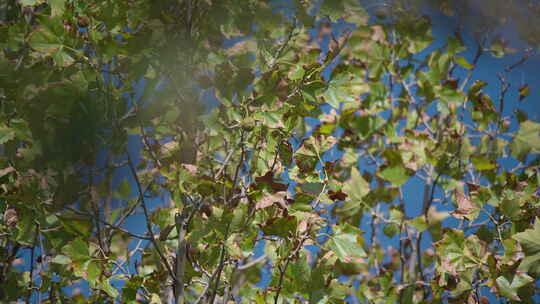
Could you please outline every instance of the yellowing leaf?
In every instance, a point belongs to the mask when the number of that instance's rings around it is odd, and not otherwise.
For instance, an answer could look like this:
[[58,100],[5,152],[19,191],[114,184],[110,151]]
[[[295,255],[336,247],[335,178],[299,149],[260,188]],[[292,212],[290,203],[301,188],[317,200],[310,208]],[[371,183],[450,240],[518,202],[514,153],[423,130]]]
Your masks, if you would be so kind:
[[48,2],[51,8],[51,15],[52,17],[59,16],[63,14],[65,9],[65,1],[67,0],[48,0]]
[[473,65],[467,61],[467,59],[461,56],[456,58],[456,63],[466,69],[473,69],[474,67],[474,65]]
[[45,1],[43,0],[20,0],[19,3],[23,6],[31,6],[39,4]]
[[530,89],[528,85],[526,84],[519,88],[519,99],[520,101],[527,97],[530,93]]
[[496,168],[497,164],[493,161],[481,156],[475,156],[477,157],[472,157],[471,160],[475,168],[480,171],[487,170],[491,170]]

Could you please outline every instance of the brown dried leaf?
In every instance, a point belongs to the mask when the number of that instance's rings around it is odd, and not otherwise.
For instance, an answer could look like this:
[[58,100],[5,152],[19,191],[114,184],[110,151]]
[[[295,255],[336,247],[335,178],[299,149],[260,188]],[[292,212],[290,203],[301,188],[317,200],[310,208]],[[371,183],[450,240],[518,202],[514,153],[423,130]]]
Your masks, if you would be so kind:
[[271,206],[275,203],[279,204],[279,206],[286,210],[287,209],[288,209],[287,205],[285,201],[286,192],[282,191],[274,194],[269,194],[263,197],[260,201],[256,203],[256,207],[255,205],[256,210],[261,209],[263,209]]
[[253,41],[249,40],[245,40],[236,43],[231,47],[226,50],[225,53],[228,56],[234,56],[248,52],[254,51],[256,49],[256,45]]
[[7,226],[11,226],[12,227],[16,225],[18,221],[18,216],[16,210],[12,208],[8,209],[4,212],[4,221]]
[[336,191],[336,192],[331,190],[327,192],[330,198],[331,199],[335,201],[341,201],[346,199],[347,198],[347,194],[346,194],[340,190]]
[[194,175],[198,174],[197,173],[198,166],[189,164],[182,164],[182,167],[187,170],[190,174]]
[[480,185],[469,182],[466,182],[466,185],[467,183],[469,189],[469,193],[476,193],[481,187]]
[[281,183],[278,183],[274,181],[274,175],[272,171],[268,171],[265,175],[259,177],[255,177],[255,181],[259,183],[264,183],[268,185],[273,191],[278,192],[283,191],[287,191],[289,185]]
[[449,273],[455,276],[457,276],[457,272],[454,266],[451,264],[450,260],[451,259],[447,257],[443,257],[441,261],[441,267],[444,271]]
[[176,141],[171,141],[161,145],[160,150],[161,153],[164,154],[168,154],[178,149],[179,147],[179,143]]
[[12,167],[6,167],[8,168],[1,169],[0,172],[0,177],[2,177],[10,173],[15,171],[16,170]]
[[379,25],[374,25],[376,26],[372,26],[371,28],[373,32],[372,33],[371,39],[378,42],[383,43],[387,42],[386,41],[386,36],[383,27]]
[[469,215],[472,214],[477,207],[471,202],[470,197],[466,195],[460,190],[456,190],[455,195],[456,193],[456,202],[458,206],[458,208],[450,213],[457,218],[462,219],[466,218],[468,214]]

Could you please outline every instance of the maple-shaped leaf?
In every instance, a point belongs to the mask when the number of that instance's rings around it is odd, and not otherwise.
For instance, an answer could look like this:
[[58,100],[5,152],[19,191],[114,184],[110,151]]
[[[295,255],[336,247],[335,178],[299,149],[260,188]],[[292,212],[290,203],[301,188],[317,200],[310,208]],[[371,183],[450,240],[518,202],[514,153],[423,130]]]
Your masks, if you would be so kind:
[[515,234],[513,238],[517,240],[521,245],[525,254],[525,257],[519,266],[519,270],[522,271],[531,273],[531,274],[540,276],[540,219],[536,218],[533,229],[528,229],[523,232]]
[[540,123],[535,122],[531,121],[522,122],[518,131],[514,138],[510,147],[513,156],[518,159],[521,159],[531,152],[534,153],[540,153]]
[[329,249],[335,253],[339,260],[347,263],[367,256],[367,254],[363,248],[359,241],[359,235],[361,235],[361,230],[357,228],[347,224],[341,227],[337,227],[335,232],[325,245]]
[[264,196],[261,200],[256,203],[256,209],[263,209],[274,205],[274,203],[277,203],[280,207],[284,209],[288,209],[287,205],[285,201],[286,193],[284,192],[278,192],[274,194],[268,194]]
[[344,200],[347,198],[347,194],[346,194],[340,190],[336,191],[329,190],[328,192],[330,199],[334,200],[335,201]]
[[364,179],[360,173],[357,168],[353,167],[351,169],[351,178],[345,184],[342,190],[347,196],[350,200],[357,201],[361,201],[363,197],[369,193],[370,191],[369,183]]
[[503,296],[515,301],[519,301],[521,300],[518,294],[518,289],[534,281],[534,279],[529,276],[525,273],[517,272],[513,279],[511,284],[504,276],[497,277],[496,281],[499,293]]
[[255,181],[259,183],[263,183],[270,187],[273,191],[279,192],[282,191],[286,191],[288,188],[288,184],[278,183],[274,181],[274,175],[272,171],[268,171],[265,175],[259,177],[255,177]]
[[465,218],[470,219],[475,216],[473,215],[478,209],[470,199],[470,197],[460,190],[456,190],[456,201],[458,208],[451,212],[452,215],[457,218],[461,219]]

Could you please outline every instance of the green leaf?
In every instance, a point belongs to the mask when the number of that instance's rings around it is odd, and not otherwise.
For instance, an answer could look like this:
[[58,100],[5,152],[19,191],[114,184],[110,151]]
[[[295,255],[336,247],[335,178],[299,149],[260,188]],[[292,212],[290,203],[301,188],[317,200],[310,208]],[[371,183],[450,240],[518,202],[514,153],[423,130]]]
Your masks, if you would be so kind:
[[501,43],[497,42],[498,43],[493,43],[490,48],[491,54],[496,58],[501,58],[505,56],[505,48]]
[[526,84],[519,88],[519,99],[520,101],[524,99],[525,98],[530,95],[530,87]]
[[15,131],[12,129],[8,127],[4,126],[0,126],[0,145],[5,143],[15,138]]
[[89,247],[87,242],[82,238],[76,238],[76,239],[72,241],[61,250],[75,262],[80,263],[84,262],[90,259],[89,252]]
[[441,101],[447,104],[460,105],[465,101],[466,97],[463,93],[457,90],[448,88],[442,88],[438,93],[439,97]]
[[64,216],[60,217],[60,221],[67,232],[76,235],[80,235],[87,236],[91,233],[92,229],[92,222],[88,217],[76,215],[72,215],[70,216]]
[[423,18],[417,22],[414,22],[410,27],[406,27],[409,32],[408,35],[410,35],[408,51],[413,54],[420,52],[431,44],[433,40],[431,22],[428,18]]
[[127,178],[126,178],[118,185],[117,189],[114,194],[114,197],[120,199],[127,199],[130,197],[131,193],[131,186]]
[[99,279],[99,277],[101,274],[101,266],[98,260],[90,260],[86,268],[87,274],[87,280],[90,282],[94,282]]
[[406,168],[404,166],[400,165],[395,165],[397,166],[393,166],[387,167],[380,172],[381,177],[393,184],[394,186],[399,187],[406,183],[409,178],[409,175]]
[[399,225],[398,225],[394,223],[390,223],[383,226],[383,233],[387,236],[391,238],[395,235],[399,233],[400,230]]
[[22,6],[31,6],[39,4],[45,1],[43,0],[21,0],[19,1]]
[[509,218],[515,219],[516,218],[520,215],[521,210],[519,201],[515,199],[504,199],[499,206],[500,209],[502,214],[503,214]]
[[75,59],[65,52],[61,50],[60,50],[51,55],[57,65],[62,67],[66,67],[74,63]]
[[297,227],[297,221],[296,217],[292,216],[286,216],[272,221],[263,227],[263,232],[267,235],[274,235],[284,237],[286,237],[295,232]]
[[448,39],[448,43],[447,50],[448,48],[448,53],[453,56],[454,55],[465,50],[466,49],[463,45],[462,41],[461,40],[454,37],[449,37]]
[[367,255],[363,248],[358,241],[358,237],[360,234],[360,230],[354,227],[347,224],[343,229],[335,229],[337,230],[329,239],[325,245],[326,246],[335,253],[338,258],[343,262],[350,262],[356,259],[366,257]]
[[536,218],[533,229],[528,229],[523,232],[515,234],[513,238],[517,240],[521,245],[525,254],[525,257],[521,263],[519,267],[520,271],[528,272],[535,275],[540,275],[540,219]]
[[323,93],[324,101],[336,109],[340,109],[340,103],[345,102],[353,102],[355,97],[345,92],[341,87],[341,82],[338,80],[334,80],[329,83],[327,90]]
[[169,208],[161,208],[159,209],[158,209],[153,213],[151,217],[152,223],[153,223],[159,226],[161,230],[162,230],[169,226],[174,224],[174,210]]
[[298,186],[301,188],[303,192],[306,192],[315,195],[319,195],[323,189],[324,188],[324,184],[320,183],[303,183]]
[[518,273],[514,277],[511,285],[505,277],[501,276],[496,279],[497,284],[499,292],[501,295],[515,301],[519,301],[521,300],[518,295],[518,289],[534,281],[534,279],[524,273]]
[[[361,95],[370,91],[369,85],[362,79],[358,77],[352,77],[348,74],[344,73],[339,73],[336,75],[332,75],[333,79],[330,81],[326,90],[323,94],[324,100],[326,102],[338,110],[341,103],[349,104],[354,107],[357,99]],[[384,87],[380,88],[384,91]]]
[[456,63],[462,67],[466,69],[473,69],[474,67],[474,65],[473,65],[466,60],[466,58],[460,56],[456,58]]
[[119,295],[118,290],[111,285],[110,280],[103,280],[100,284],[99,286],[101,290],[105,291],[110,297],[115,298]]
[[487,170],[491,170],[496,168],[497,166],[497,164],[495,162],[488,159],[484,157],[478,156],[474,157],[472,157],[471,160],[475,168],[480,171]]
[[415,286],[408,286],[402,290],[400,297],[401,300],[400,303],[405,304],[411,304],[415,303],[414,298],[414,296]]
[[413,219],[407,220],[407,223],[415,228],[420,232],[422,232],[428,228],[428,225],[426,221],[424,216],[420,216]]
[[22,217],[17,223],[17,230],[18,230],[15,238],[19,243],[26,244],[32,244],[32,242],[35,236],[35,222],[33,216],[30,215],[32,214],[26,214],[28,215]]
[[133,277],[133,278],[126,282],[126,284],[122,290],[122,301],[126,302],[135,301],[136,299],[136,295],[138,290],[141,286],[143,282],[143,278],[138,276]]
[[54,54],[62,49],[63,45],[59,37],[48,28],[46,27],[40,27],[30,34],[29,40],[28,42],[30,46],[35,50],[42,53],[50,55]]
[[65,5],[65,1],[67,0],[48,0],[48,2],[51,8],[51,16],[53,17],[62,15],[64,13]]
[[514,277],[512,282],[511,287],[517,290],[518,289],[534,281],[534,279],[525,273],[519,272],[517,272]]
[[333,134],[332,133],[335,129],[336,128],[336,124],[334,123],[324,123],[326,124],[322,124],[319,128],[319,132],[322,134],[327,135]]
[[64,265],[70,264],[72,262],[70,258],[67,256],[63,255],[59,254],[61,255],[56,255],[52,260],[51,262],[54,263]]
[[356,167],[351,167],[351,178],[344,186],[342,190],[347,195],[349,199],[357,201],[361,201],[362,198],[370,192],[369,184],[365,180],[360,173]]
[[527,154],[531,152],[536,153],[540,153],[540,123],[530,121],[526,121],[520,124],[520,128],[517,133],[513,140],[510,148],[512,152],[512,155],[518,159],[522,159]]

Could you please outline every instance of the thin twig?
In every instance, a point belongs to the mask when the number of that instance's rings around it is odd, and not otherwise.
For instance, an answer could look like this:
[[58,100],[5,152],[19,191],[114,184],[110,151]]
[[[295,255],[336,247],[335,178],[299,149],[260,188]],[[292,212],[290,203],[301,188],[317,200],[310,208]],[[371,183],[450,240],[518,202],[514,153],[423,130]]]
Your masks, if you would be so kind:
[[184,207],[181,214],[176,214],[176,228],[178,232],[178,246],[176,254],[176,265],[175,274],[176,278],[174,291],[175,291],[176,304],[184,304],[184,282],[185,266],[187,250],[187,243],[185,238],[187,233],[186,208]]
[[236,268],[239,270],[244,270],[249,268],[265,260],[266,260],[267,256],[268,255],[264,254],[263,255],[257,258],[252,260],[245,264],[241,265],[240,265]]
[[269,69],[272,70],[280,57],[283,56],[283,53],[288,45],[293,35],[294,31],[296,27],[296,19],[294,19],[289,32],[284,42],[280,47],[276,53],[276,54],[272,59],[272,61],[269,66]]
[[26,303],[28,304],[30,303],[30,299],[32,295],[33,289],[33,284],[34,264],[34,259],[35,249],[37,242],[39,234],[39,226],[36,222],[36,228],[34,240],[31,248],[30,261],[30,272],[29,279],[28,294],[26,299]]
[[[464,92],[463,91],[470,80],[471,79],[474,72],[474,69],[471,69],[467,74],[459,89],[460,92]],[[478,62],[480,58],[483,53],[483,43],[485,42],[481,42],[480,45],[478,45],[477,51],[473,60],[472,65],[475,66]]]
[[[216,296],[219,285],[221,274],[224,267],[225,261],[225,242],[223,242],[221,249],[220,257],[220,261],[217,270],[217,275],[216,280],[209,303],[213,304]],[[225,237],[226,235],[227,237],[230,226],[230,221],[227,227]]]
[[158,242],[155,237],[152,231],[152,226],[148,209],[145,202],[144,195],[141,184],[131,158],[129,151],[126,151],[127,156],[128,160],[128,165],[132,174],[134,177],[138,191],[140,200],[143,210],[145,216],[145,220],[148,232],[151,235],[150,240],[152,243],[162,262],[165,266],[171,277],[176,281],[175,275],[169,263],[160,248]]
[[[98,219],[99,222],[106,226],[135,238],[143,240],[151,240],[151,237],[146,236],[133,233],[117,225],[114,225],[102,219]],[[67,206],[66,205],[65,209],[73,212],[76,214],[86,216],[92,216],[91,214],[84,212],[82,212],[74,208]],[[50,229],[48,230],[43,230],[46,231],[55,231]]]
[[[274,304],[277,304],[282,288],[283,281],[285,273],[292,258],[296,256],[302,247],[304,243],[308,238],[309,237],[303,237],[296,247],[286,259],[285,264],[283,268],[279,267],[278,268],[280,271],[280,275],[277,288],[276,294],[274,298]],[[311,229],[307,229],[308,232]]]
[[216,268],[211,276],[210,276],[205,288],[199,296],[194,303],[195,304],[199,304],[202,302],[206,295],[214,279],[217,275],[219,268],[220,267]]

